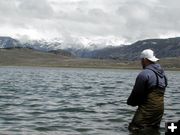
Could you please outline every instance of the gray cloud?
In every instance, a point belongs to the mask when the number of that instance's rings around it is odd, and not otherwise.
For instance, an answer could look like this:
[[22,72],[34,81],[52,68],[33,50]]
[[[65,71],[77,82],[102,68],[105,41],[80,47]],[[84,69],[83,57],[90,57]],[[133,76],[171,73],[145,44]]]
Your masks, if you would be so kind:
[[19,36],[24,35],[28,36],[32,38],[43,38],[68,37],[70,41],[70,37],[74,36],[91,37],[103,37],[112,36],[124,40],[128,42],[133,42],[137,40],[148,38],[157,38],[163,36],[178,36],[180,33],[180,9],[178,6],[180,5],[180,1],[176,0],[149,0],[145,1],[139,0],[67,0],[5,0],[0,1],[0,22],[1,20],[0,26],[1,30],[0,35]]
[[33,17],[41,19],[42,18],[50,19],[53,15],[53,10],[49,4],[46,0],[21,0],[19,1],[18,10],[19,12],[17,13],[21,14],[19,15],[35,18]]

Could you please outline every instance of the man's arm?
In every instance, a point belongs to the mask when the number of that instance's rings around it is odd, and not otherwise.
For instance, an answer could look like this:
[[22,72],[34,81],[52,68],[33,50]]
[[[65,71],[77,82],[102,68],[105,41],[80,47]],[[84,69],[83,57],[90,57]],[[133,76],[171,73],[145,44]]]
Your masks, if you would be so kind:
[[136,106],[142,104],[145,100],[147,96],[146,92],[147,94],[146,86],[147,88],[147,78],[145,72],[142,72],[137,76],[135,84],[131,93],[127,101],[127,104],[132,106]]

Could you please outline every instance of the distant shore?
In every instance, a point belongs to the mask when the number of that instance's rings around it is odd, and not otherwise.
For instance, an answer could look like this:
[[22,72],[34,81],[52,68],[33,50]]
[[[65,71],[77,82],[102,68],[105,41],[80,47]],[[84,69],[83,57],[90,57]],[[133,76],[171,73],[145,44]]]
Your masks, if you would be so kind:
[[[49,67],[76,68],[101,68],[106,69],[104,68],[115,69],[134,69],[141,70],[142,68],[140,63],[141,62],[137,60],[135,61],[122,60],[102,59],[95,59],[79,58],[64,56],[56,54],[51,53],[47,53],[24,48],[22,49],[14,48],[16,49],[0,49],[0,66],[17,66],[24,67],[22,66],[29,67]],[[164,58],[160,59],[160,63],[164,69],[169,70],[175,70],[180,71],[180,57],[173,57],[171,58]]]
[[[118,62],[107,60],[96,60],[86,59],[80,60],[78,59],[74,60],[75,59],[71,60],[64,61],[60,63],[39,63],[41,62],[35,63],[22,63],[4,64],[0,63],[0,67],[40,67],[45,68],[43,67],[52,68],[88,68],[105,69],[117,69],[134,70],[141,70],[142,68],[140,64],[140,62],[136,61],[122,62]],[[180,71],[180,67],[171,67],[160,63],[165,70],[170,71]]]

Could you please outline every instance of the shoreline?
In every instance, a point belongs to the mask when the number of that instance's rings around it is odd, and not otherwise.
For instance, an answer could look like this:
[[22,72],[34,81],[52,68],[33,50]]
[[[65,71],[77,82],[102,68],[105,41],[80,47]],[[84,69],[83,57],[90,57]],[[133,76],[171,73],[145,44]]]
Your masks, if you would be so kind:
[[[119,67],[107,66],[105,67],[101,66],[103,67],[97,66],[99,67],[95,66],[47,66],[37,65],[39,66],[35,65],[0,65],[0,68],[7,68],[5,67],[10,68],[64,68],[71,69],[69,68],[80,69],[115,69],[119,70],[117,69],[122,70],[142,70],[142,68],[136,67]],[[162,68],[166,71],[180,71],[180,68]]]
[[[25,48],[17,49],[19,48],[16,48],[12,49],[0,49],[0,67],[16,67],[47,67],[54,68],[52,67],[59,68],[80,68],[109,69],[117,69],[142,70],[141,64],[139,60],[135,60],[115,59],[103,59],[83,58],[71,57],[60,55],[61,54],[48,53],[37,51]],[[180,57],[169,57],[167,58],[160,58],[159,62],[163,69],[173,71],[180,71]]]

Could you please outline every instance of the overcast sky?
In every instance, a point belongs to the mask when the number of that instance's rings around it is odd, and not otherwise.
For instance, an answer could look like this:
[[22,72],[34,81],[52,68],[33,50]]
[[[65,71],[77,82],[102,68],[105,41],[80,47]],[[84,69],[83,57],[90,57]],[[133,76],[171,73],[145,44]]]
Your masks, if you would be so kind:
[[46,39],[56,38],[64,38],[71,40],[70,38],[75,36],[80,37],[94,38],[98,37],[109,38],[115,38],[124,42],[136,42],[134,41],[150,38],[158,38],[179,36],[180,32],[180,0],[0,0],[0,36],[10,36],[16,38],[21,38],[40,39],[42,38]]

